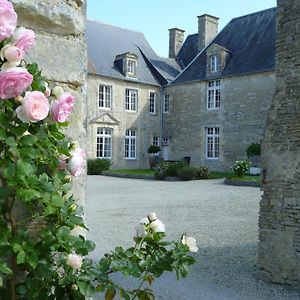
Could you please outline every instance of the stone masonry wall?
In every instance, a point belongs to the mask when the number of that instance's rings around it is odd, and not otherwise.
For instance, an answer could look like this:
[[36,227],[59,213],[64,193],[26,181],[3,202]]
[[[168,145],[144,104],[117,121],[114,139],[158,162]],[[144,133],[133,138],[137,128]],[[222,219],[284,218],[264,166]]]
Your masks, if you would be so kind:
[[287,284],[300,287],[300,84],[300,0],[278,0],[278,15],[276,55],[276,90],[268,119],[262,151],[263,155],[263,188],[264,194],[261,201],[259,224],[258,274],[258,278],[271,282],[282,284]]
[[[97,146],[97,128],[108,128],[112,129],[112,168],[148,168],[149,166],[147,149],[152,143],[154,136],[161,137],[161,106],[160,91],[158,86],[143,84],[130,81],[126,81],[102,76],[88,75],[88,105],[87,109],[88,139],[88,158],[95,159]],[[124,159],[124,137],[126,129],[135,129],[137,135],[136,139],[137,147],[136,159]],[[98,108],[98,96],[99,84],[107,85],[112,87],[112,109]],[[138,99],[137,112],[125,111],[125,90],[128,88],[138,90]],[[156,102],[156,111],[154,115],[149,113],[149,92],[153,92],[157,95]]]
[[[236,160],[245,159],[247,147],[253,142],[260,142],[265,128],[267,115],[274,92],[274,71],[234,77],[221,78],[221,104],[220,108],[211,110],[207,109],[207,81],[202,81],[170,86],[165,89],[163,93],[171,95],[170,114],[164,114],[164,131],[163,135],[170,138],[170,160],[179,160],[186,156],[191,156],[191,165],[207,165],[210,170],[219,171],[230,171]],[[208,127],[220,127],[220,159],[206,159],[206,136],[205,129]]]
[[[72,115],[70,121],[70,125],[67,134],[79,142],[82,148],[86,148],[86,126],[85,122],[86,110],[86,84],[87,48],[84,36],[86,16],[86,1],[82,0],[12,0],[12,2],[18,15],[18,25],[33,29],[37,35],[36,46],[29,54],[26,58],[27,62],[35,61],[43,71],[43,74],[47,79],[51,85],[58,84],[71,93],[76,97],[76,101],[75,110]],[[85,202],[86,194],[86,176],[82,175],[74,180],[74,184],[73,191],[76,199],[82,204]]]

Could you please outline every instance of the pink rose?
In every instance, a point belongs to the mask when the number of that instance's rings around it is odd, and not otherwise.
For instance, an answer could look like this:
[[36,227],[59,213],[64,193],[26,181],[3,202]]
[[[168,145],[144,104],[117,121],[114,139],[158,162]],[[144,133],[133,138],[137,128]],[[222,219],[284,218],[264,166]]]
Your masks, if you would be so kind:
[[16,62],[20,63],[21,59],[23,58],[23,54],[21,50],[17,47],[15,46],[7,45],[3,47],[1,51],[1,57],[3,61],[3,58],[6,58],[8,62],[12,63]]
[[61,94],[58,100],[53,102],[51,107],[51,111],[53,119],[58,122],[66,122],[69,117],[69,116],[73,109],[74,105],[75,99],[71,94],[64,92],[65,93]]
[[86,163],[85,158],[85,154],[84,150],[78,147],[75,150],[71,151],[71,157],[69,160],[68,165],[70,173],[75,177],[80,175],[84,168]]
[[17,47],[24,53],[30,48],[35,45],[35,34],[33,30],[27,29],[23,27],[19,27],[15,32],[13,37],[11,43]]
[[0,41],[1,41],[12,35],[16,27],[17,23],[17,15],[15,12],[12,4],[6,0],[0,0]]
[[22,121],[26,122],[35,122],[40,121],[44,119],[48,116],[49,110],[49,104],[48,100],[41,91],[34,91],[32,92],[27,92],[23,100],[22,101],[22,106],[18,107],[16,111],[18,116]]
[[14,67],[1,71],[0,72],[0,98],[3,99],[9,99],[18,96],[24,92],[31,84],[33,79],[32,75],[25,69],[20,67]]
[[66,264],[73,268],[74,269],[80,269],[82,264],[83,259],[82,256],[80,256],[76,254],[70,254],[68,256],[67,255]]

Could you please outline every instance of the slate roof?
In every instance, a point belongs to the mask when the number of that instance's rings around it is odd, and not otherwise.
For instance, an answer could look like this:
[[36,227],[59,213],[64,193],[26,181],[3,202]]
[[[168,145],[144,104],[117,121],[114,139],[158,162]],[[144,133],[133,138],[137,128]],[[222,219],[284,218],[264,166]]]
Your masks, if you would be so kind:
[[[276,7],[255,13],[232,19],[228,24],[213,40],[210,44],[216,44],[227,49],[231,54],[225,68],[219,77],[228,76],[233,76],[258,72],[271,71],[275,69],[275,51],[276,29]],[[180,83],[198,80],[206,80],[206,50],[209,46],[205,49],[193,60],[191,60],[196,50],[195,46],[197,45],[196,35],[192,35],[187,38],[178,55],[177,60],[185,65],[192,61],[172,83]]]
[[[88,72],[91,74],[101,75],[125,80],[124,79],[147,84],[160,85],[173,80],[179,73],[182,70],[174,59],[168,59],[159,57],[153,50],[142,33],[113,26],[97,21],[93,21],[87,20],[87,26],[86,35],[88,47],[88,58],[89,62],[88,67]],[[138,56],[137,71],[137,78],[135,79],[126,78],[114,65],[115,57],[126,52],[130,52],[134,53]]]

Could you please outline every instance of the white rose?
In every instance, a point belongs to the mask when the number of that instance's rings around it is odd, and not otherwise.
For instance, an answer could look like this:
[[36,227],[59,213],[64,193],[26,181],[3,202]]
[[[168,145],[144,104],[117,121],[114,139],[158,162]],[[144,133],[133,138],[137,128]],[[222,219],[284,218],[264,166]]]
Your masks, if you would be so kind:
[[80,269],[82,264],[83,258],[83,257],[76,254],[69,254],[66,259],[66,264],[68,265],[74,269]]
[[157,220],[152,221],[149,226],[153,231],[158,232],[163,232],[164,234],[165,230],[165,226],[159,219],[155,219]]
[[186,237],[186,235],[183,235],[182,240],[182,244],[187,245],[188,247],[190,252],[198,252],[198,248],[196,244],[196,239],[192,237]]
[[154,221],[158,218],[157,217],[155,212],[152,212],[148,214],[148,218],[150,222]]
[[135,225],[136,235],[138,237],[145,237],[147,234],[145,225],[149,224],[149,222],[148,218],[143,218],[143,220],[142,218],[136,226]]
[[57,98],[59,98],[60,95],[64,93],[64,91],[62,87],[60,86],[56,86],[52,88],[51,94]]

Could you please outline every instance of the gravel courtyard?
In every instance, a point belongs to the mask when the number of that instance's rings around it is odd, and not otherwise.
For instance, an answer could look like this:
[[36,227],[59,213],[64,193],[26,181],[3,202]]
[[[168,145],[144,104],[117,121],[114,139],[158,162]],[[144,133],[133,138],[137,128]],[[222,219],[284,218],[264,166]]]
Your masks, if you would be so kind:
[[90,230],[88,237],[96,242],[96,249],[91,255],[94,259],[98,259],[106,252],[118,245],[125,247],[131,246],[133,242],[134,227],[138,221],[152,211],[164,222],[168,239],[178,239],[183,232],[196,238],[200,250],[195,256],[197,261],[187,279],[183,279],[177,282],[174,274],[170,273],[165,275],[154,284],[154,289],[158,300],[229,300],[300,299],[300,295],[296,291],[288,290],[276,285],[268,285],[255,279],[255,270],[258,229],[258,215],[261,192],[258,188],[225,186],[221,180],[192,181],[186,182],[165,182],[148,180],[128,179],[100,176],[88,176],[88,194],[86,206],[87,223]]

